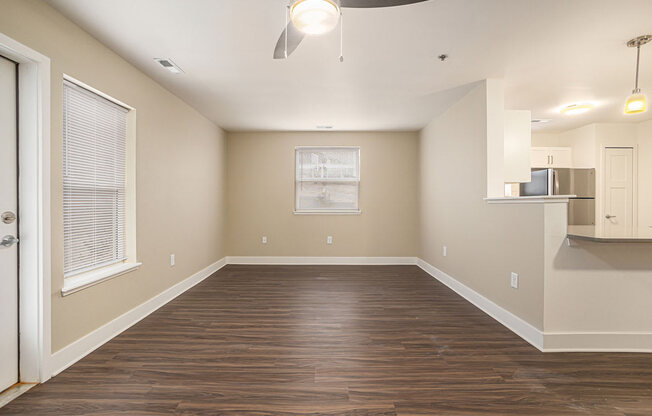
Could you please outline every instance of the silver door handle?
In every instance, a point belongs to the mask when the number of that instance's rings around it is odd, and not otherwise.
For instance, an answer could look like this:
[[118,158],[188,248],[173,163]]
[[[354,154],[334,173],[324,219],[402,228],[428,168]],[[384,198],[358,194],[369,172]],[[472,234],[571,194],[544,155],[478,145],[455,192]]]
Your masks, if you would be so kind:
[[18,238],[15,237],[11,235],[5,235],[0,242],[0,246],[9,247],[10,247],[19,242]]
[[616,216],[613,216],[609,214],[608,214],[604,217],[607,219],[616,218]]

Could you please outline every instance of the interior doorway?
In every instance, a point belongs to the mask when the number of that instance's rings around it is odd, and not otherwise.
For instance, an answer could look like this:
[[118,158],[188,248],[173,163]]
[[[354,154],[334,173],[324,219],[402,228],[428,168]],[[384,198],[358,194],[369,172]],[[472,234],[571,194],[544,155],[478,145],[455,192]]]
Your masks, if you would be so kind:
[[18,185],[17,146],[18,134],[17,84],[17,63],[0,55],[0,150],[0,166],[2,170],[0,174],[0,358],[0,393],[19,381],[19,352],[18,265]]

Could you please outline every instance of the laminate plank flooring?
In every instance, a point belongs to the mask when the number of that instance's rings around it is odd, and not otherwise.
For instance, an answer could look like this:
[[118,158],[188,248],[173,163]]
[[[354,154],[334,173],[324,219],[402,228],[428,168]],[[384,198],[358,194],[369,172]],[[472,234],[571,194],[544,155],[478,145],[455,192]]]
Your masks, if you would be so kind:
[[245,415],[373,415],[378,416],[433,415],[598,415],[633,416],[652,415],[652,354],[541,353],[415,266],[229,266],[225,267],[48,382],[39,385],[0,410],[0,415]]

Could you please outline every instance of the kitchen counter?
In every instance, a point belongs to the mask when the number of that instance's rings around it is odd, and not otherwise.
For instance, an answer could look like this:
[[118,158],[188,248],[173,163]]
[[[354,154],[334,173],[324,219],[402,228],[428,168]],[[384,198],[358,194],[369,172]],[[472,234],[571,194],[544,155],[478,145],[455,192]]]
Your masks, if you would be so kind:
[[568,227],[567,236],[572,239],[584,240],[598,242],[621,243],[652,243],[652,227],[640,227],[636,229],[629,235],[608,235],[602,230],[598,230],[594,225],[569,225]]
[[575,198],[577,195],[541,195],[539,196],[517,196],[495,197],[488,197],[483,199],[488,203],[495,204],[508,204],[523,203],[527,204],[536,203],[568,203],[570,198]]

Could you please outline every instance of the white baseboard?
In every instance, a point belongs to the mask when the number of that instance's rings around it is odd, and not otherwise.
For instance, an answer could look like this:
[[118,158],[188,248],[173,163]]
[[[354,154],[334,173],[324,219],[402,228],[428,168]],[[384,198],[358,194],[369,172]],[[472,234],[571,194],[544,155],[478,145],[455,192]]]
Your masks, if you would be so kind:
[[205,279],[226,265],[226,258],[223,258],[189,277],[111,321],[60,350],[52,354],[50,365],[53,377],[138,322],[170,301]]
[[544,351],[544,337],[543,332],[514,314],[501,307],[472,289],[466,286],[447,274],[437,268],[418,258],[417,265],[426,272],[454,291],[526,341],[541,351]]
[[652,353],[652,333],[640,332],[546,332],[542,331],[461,283],[449,275],[426,262],[418,258],[417,265],[429,274],[453,290],[461,296],[542,352],[625,352]]
[[417,257],[304,257],[282,256],[230,256],[226,258],[227,264],[265,265],[413,265],[417,264]]

